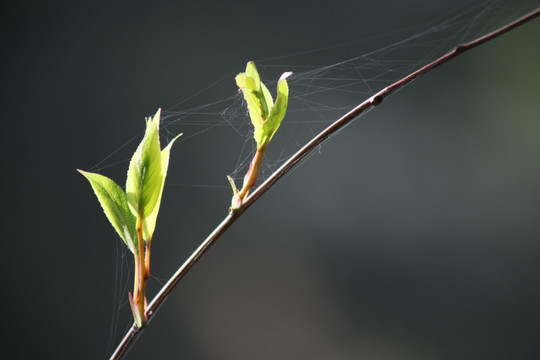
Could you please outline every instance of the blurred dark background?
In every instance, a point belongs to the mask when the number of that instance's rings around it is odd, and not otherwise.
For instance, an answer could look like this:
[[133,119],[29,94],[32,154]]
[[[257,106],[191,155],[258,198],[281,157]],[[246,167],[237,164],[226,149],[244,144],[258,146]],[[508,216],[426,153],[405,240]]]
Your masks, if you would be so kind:
[[[540,355],[540,117],[539,106],[540,22],[536,20],[441,67],[405,88],[335,137],[252,207],[180,283],[126,359],[538,359]],[[233,77],[251,59],[263,59],[374,37],[446,17],[461,2],[417,1],[170,2],[45,2],[28,0],[2,3],[3,94],[2,181],[4,244],[2,253],[4,326],[3,349],[14,358],[105,359],[131,323],[125,294],[132,288],[131,261],[101,210],[87,182],[74,169],[90,169],[143,130],[143,119],[160,107],[169,108],[230,73],[230,78],[195,100],[202,104],[215,100],[211,91],[236,93]],[[226,214],[231,194],[224,176],[234,170],[239,151],[227,151],[227,127],[221,127],[175,144],[153,249],[150,298]],[[310,65],[329,64],[360,55],[338,47],[335,51],[282,61]],[[127,163],[103,168],[102,172],[123,184]],[[514,1],[512,11],[533,8]],[[368,49],[386,46],[375,39]],[[185,186],[181,184],[224,185],[220,187]],[[131,153],[138,140],[126,146]]]

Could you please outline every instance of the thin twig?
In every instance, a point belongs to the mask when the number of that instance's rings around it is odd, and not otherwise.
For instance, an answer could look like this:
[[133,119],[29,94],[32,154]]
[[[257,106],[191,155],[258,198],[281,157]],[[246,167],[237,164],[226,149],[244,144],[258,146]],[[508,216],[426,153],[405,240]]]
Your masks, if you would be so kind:
[[[540,15],[540,7],[507,24],[496,30],[467,43],[458,45],[450,52],[388,86],[360,104],[316,136],[291,157],[248,197],[241,207],[227,216],[204,241],[199,247],[176,272],[164,286],[148,306],[147,311],[148,322],[150,322],[157,311],[177,284],[200,258],[241,215],[246,210],[291,169],[303,159],[315,148],[326,140],[337,131],[371,108],[380,104],[384,99],[412,81],[457,56],[465,52],[497,37],[531,20]],[[143,330],[139,328],[134,324],[127,333],[110,359],[114,360],[121,359],[129,350]]]

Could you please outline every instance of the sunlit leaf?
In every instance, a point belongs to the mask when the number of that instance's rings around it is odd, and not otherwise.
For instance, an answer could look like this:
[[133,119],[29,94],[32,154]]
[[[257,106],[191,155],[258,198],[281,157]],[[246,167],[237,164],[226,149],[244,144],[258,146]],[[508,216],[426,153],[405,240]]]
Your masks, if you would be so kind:
[[143,232],[145,241],[148,241],[152,236],[155,228],[160,206],[163,190],[168,168],[170,154],[170,150],[176,139],[182,135],[182,133],[173,139],[161,152],[161,166],[162,180],[157,202],[152,212],[145,218],[145,222],[143,228]]
[[268,118],[264,121],[260,130],[261,134],[260,136],[262,143],[268,143],[272,138],[278,129],[285,115],[287,109],[289,89],[286,79],[288,77],[293,73],[289,72],[285,72],[280,78],[277,85],[277,97],[276,101],[271,108]]
[[257,70],[254,62],[253,61],[249,61],[246,66],[246,70],[245,73],[247,77],[251,78],[254,84],[254,88],[258,91],[260,88],[261,80],[260,82],[260,77]]
[[253,126],[259,126],[262,124],[263,120],[262,104],[254,83],[253,79],[249,77],[244,73],[236,75],[236,81],[237,85],[241,90],[244,96],[248,109]]
[[136,216],[146,217],[153,211],[158,199],[163,179],[161,167],[161,152],[159,140],[159,132],[160,110],[159,109],[153,118],[147,118],[147,126],[144,137],[134,154],[130,162],[127,176],[126,187],[126,192],[129,206],[132,212]]
[[261,89],[264,100],[264,103],[261,99],[261,103],[263,103],[266,105],[263,109],[263,118],[267,118],[270,110],[273,105],[273,101],[272,96],[269,91],[265,84],[261,82]]
[[245,73],[241,73],[237,75],[236,80],[237,86],[241,89],[247,104],[251,120],[254,127],[258,127],[262,125],[263,121],[269,116],[269,110],[273,104],[272,96],[264,84],[260,80],[260,78],[254,62],[250,61],[247,64]]
[[104,211],[106,216],[124,242],[133,253],[137,247],[137,240],[135,228],[136,219],[128,207],[126,195],[122,188],[109,178],[99,174],[77,170],[88,179]]
[[260,77],[255,64],[252,60],[246,64],[246,71],[245,73],[247,77],[252,79],[253,83],[253,90],[259,100],[260,104],[261,112],[261,116],[264,121],[268,116],[269,110],[273,103],[272,98],[268,90],[265,85],[261,82]]
[[237,85],[241,90],[246,101],[252,123],[254,127],[254,138],[257,144],[258,149],[265,147],[274,135],[279,127],[283,119],[287,109],[288,99],[288,85],[286,79],[293,73],[289,72],[284,73],[280,78],[277,85],[277,96],[276,103],[274,103],[271,95],[266,86],[262,83],[254,62],[251,61],[247,63],[246,72],[236,75],[236,81]]

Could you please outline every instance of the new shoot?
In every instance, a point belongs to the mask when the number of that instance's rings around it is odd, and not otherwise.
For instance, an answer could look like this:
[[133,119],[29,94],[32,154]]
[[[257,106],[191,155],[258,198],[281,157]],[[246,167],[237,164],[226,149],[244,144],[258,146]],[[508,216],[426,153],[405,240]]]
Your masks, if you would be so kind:
[[257,144],[257,150],[250,164],[250,166],[244,178],[242,190],[238,190],[235,185],[234,180],[228,176],[228,179],[231,184],[233,191],[233,196],[230,211],[238,210],[247,196],[251,188],[255,186],[262,162],[262,160],[268,144],[278,129],[286,113],[288,102],[288,95],[289,91],[286,79],[293,73],[291,72],[286,72],[281,75],[277,84],[277,96],[275,104],[268,89],[261,81],[254,62],[251,61],[247,63],[245,72],[237,75],[235,79],[237,85],[243,93],[254,129],[254,138]]
[[128,170],[125,191],[111,179],[103,175],[77,170],[88,179],[108,219],[134,256],[135,269],[134,274],[134,289],[133,294],[129,293],[129,300],[135,322],[139,328],[145,327],[147,320],[146,312],[147,303],[145,295],[146,283],[150,275],[150,251],[152,239],[160,206],[169,160],[170,150],[174,142],[181,134],[176,137],[161,151],[159,136],[160,108],[152,118],[146,118],[146,129],[143,139],[133,155]]

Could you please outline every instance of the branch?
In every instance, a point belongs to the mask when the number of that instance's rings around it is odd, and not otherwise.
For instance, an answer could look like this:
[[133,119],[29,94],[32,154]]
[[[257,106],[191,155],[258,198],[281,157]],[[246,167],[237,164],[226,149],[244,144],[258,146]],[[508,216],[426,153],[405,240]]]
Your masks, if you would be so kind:
[[[315,137],[290,158],[263,183],[252,195],[248,197],[239,209],[230,213],[214,230],[168,281],[148,306],[146,315],[149,323],[172,290],[194,265],[207,251],[244,212],[280,179],[310,153],[314,149],[321,144],[337,131],[371,108],[379,105],[387,97],[417,78],[463,53],[497,37],[531,20],[540,15],[540,7],[529,13],[501,27],[470,42],[458,45],[450,52],[388,86],[360,104],[335,122]],[[121,359],[129,350],[143,331],[134,324],[127,333],[110,359],[114,360]]]

